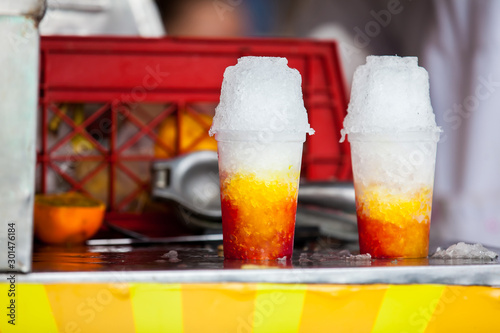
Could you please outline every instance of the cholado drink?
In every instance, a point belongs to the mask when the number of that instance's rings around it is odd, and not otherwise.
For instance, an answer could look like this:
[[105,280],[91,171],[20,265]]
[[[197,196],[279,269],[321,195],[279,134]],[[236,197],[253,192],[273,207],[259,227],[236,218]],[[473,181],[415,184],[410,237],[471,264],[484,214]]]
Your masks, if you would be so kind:
[[288,68],[286,58],[254,57],[243,57],[238,60],[238,64],[227,68],[224,75],[220,103],[217,108],[210,134],[214,134],[218,144],[223,230],[224,257],[228,259],[266,259],[271,260],[285,257],[290,258],[292,254],[302,149],[306,133],[314,133],[308,124],[307,115],[302,99],[301,78],[297,70]]
[[359,243],[361,253],[369,253],[376,258],[419,258],[428,256],[428,249],[436,150],[440,129],[436,126],[434,114],[430,103],[428,74],[423,68],[418,66],[416,57],[380,56],[382,57],[368,56],[366,64],[357,69],[354,76],[350,103],[342,132],[343,139],[347,133],[351,148],[358,223]]

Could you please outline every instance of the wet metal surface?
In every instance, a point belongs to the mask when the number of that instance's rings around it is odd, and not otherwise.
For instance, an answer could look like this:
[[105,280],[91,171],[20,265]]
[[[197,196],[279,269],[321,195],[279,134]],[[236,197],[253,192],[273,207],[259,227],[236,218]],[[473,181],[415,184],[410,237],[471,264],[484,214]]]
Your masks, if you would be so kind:
[[223,259],[215,244],[202,247],[169,246],[165,245],[149,246],[85,246],[69,248],[49,246],[38,246],[34,252],[33,273],[19,276],[20,282],[54,283],[61,282],[157,282],[174,283],[217,282],[263,282],[286,283],[336,283],[359,284],[382,283],[397,284],[426,283],[500,286],[500,266],[498,261],[463,259],[448,260],[440,259],[428,259],[385,260],[380,259],[360,260],[345,257],[346,251],[326,250],[316,252],[296,251],[291,260],[275,261],[260,261],[248,262]]

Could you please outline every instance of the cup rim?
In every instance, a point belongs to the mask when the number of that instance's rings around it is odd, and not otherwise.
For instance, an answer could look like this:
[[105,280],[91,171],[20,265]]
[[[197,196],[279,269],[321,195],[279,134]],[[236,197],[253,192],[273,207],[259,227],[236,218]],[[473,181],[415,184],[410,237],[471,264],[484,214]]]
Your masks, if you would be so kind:
[[282,131],[276,132],[265,130],[246,130],[242,131],[238,130],[220,130],[215,133],[215,137],[216,141],[221,142],[254,142],[261,143],[284,142],[305,142],[306,138],[306,132]]
[[432,142],[438,142],[440,138],[441,131],[425,130],[415,130],[411,131],[383,132],[352,133],[348,133],[347,138],[350,143],[355,142],[413,142],[417,141]]

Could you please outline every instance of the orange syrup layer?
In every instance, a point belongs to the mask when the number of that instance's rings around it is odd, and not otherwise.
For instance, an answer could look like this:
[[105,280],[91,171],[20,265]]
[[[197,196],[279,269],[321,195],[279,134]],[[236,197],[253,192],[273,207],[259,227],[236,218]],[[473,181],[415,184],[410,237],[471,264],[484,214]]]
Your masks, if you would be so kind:
[[356,200],[360,253],[369,253],[376,258],[418,258],[427,257],[428,251],[430,220],[432,197],[432,189],[424,187],[410,194],[394,194],[379,186],[370,186],[356,192]]
[[262,179],[254,174],[246,173],[221,174],[221,199],[223,230],[224,258],[229,259],[244,259],[271,260],[284,257],[291,258],[292,253],[296,211],[297,205],[298,173],[289,172],[271,174]]

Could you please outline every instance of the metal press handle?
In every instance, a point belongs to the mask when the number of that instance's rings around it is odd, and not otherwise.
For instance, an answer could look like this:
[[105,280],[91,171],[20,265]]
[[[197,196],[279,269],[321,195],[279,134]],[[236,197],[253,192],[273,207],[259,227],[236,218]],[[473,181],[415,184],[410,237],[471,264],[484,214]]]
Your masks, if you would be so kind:
[[171,187],[172,181],[177,176],[176,171],[177,167],[183,160],[177,158],[173,159],[158,160],[152,164],[153,180],[153,188],[162,189],[167,189]]
[[163,189],[169,187],[170,184],[171,170],[170,168],[167,168],[163,169],[159,169],[153,170],[153,188],[159,188]]
[[300,185],[299,189],[298,198],[299,203],[303,204],[307,204],[340,210],[347,213],[353,213],[356,211],[355,200],[355,196],[353,183],[349,182],[309,182]]
[[175,191],[172,187],[172,180],[175,176],[175,164],[177,164],[175,160],[160,160],[153,163],[152,168],[152,183],[153,197],[174,200],[179,200],[178,196]]
[[201,151],[178,157],[171,160],[159,160],[153,163],[152,168],[152,198],[157,199],[166,199],[175,202],[192,213],[198,214],[207,220],[220,220],[221,216],[221,212],[220,207],[209,207],[201,206],[193,200],[192,189],[186,188],[186,184],[190,184],[195,187],[189,179],[192,175],[192,170],[198,170],[197,167],[201,165],[209,165],[211,169],[217,169],[217,154],[212,151]]

